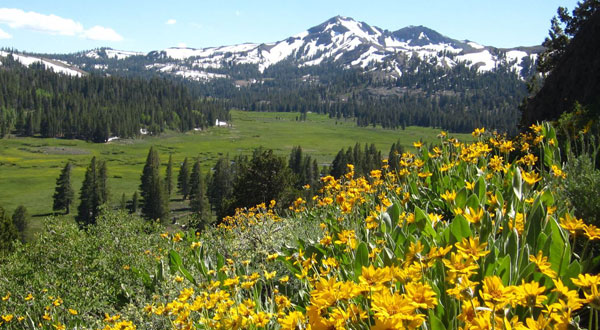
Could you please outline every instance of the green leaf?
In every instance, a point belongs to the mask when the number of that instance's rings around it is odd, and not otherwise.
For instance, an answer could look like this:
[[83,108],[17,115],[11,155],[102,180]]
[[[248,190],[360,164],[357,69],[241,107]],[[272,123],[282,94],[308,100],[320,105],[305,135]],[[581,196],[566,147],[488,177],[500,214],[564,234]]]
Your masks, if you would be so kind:
[[474,191],[477,196],[479,199],[480,200],[485,200],[486,196],[486,184],[483,176],[480,176],[476,183],[475,182],[475,187]]
[[455,204],[458,208],[463,209],[465,208],[467,197],[467,191],[464,187],[458,191],[455,200]]
[[170,250],[169,255],[169,262],[170,270],[171,274],[175,274],[178,270],[180,265],[182,264],[182,260],[180,256],[176,251],[172,250]]
[[514,167],[513,172],[513,176],[512,181],[513,191],[518,200],[522,200],[522,178],[520,170],[518,167]]
[[356,257],[354,261],[354,270],[356,278],[358,280],[358,276],[362,273],[362,266],[367,267],[369,262],[369,254],[367,246],[365,242],[361,242],[358,246],[356,252]]
[[415,222],[414,222],[418,228],[426,234],[431,237],[435,237],[437,233],[435,231],[433,228],[431,221],[429,217],[423,210],[418,207],[415,207]]
[[510,279],[510,273],[511,261],[510,256],[506,255],[508,256],[503,257],[497,265],[497,267],[496,274],[502,278],[504,284],[509,283]]
[[531,246],[534,250],[538,250],[537,241],[539,235],[542,231],[542,226],[545,219],[544,211],[541,203],[539,199],[536,199],[533,208],[534,209],[528,213],[526,221],[527,225],[526,232],[527,232],[526,243]]
[[[583,269],[582,265],[576,260],[568,266],[562,277],[563,278],[565,279],[565,285],[569,285],[571,289],[576,289],[576,286],[572,284],[571,278],[577,278],[578,275],[582,273]],[[570,285],[567,284],[567,280],[569,283]]]
[[464,238],[472,237],[472,233],[470,229],[468,221],[461,215],[457,215],[454,219],[450,225],[450,229],[452,236],[456,242],[460,242]]
[[474,209],[475,210],[479,209],[481,207],[480,204],[480,199],[475,194],[471,194],[467,200],[466,202],[466,206]]
[[429,313],[429,317],[431,328],[431,330],[446,330],[446,328],[441,320],[434,314],[432,310],[430,310]]
[[198,285],[195,279],[189,272],[186,268],[184,268],[182,260],[180,256],[176,251],[172,250],[170,250],[169,254],[171,267],[175,266],[177,271],[178,271],[189,281],[195,285],[198,286]]
[[561,233],[561,229],[556,221],[556,219],[552,217],[549,217],[548,222],[549,226],[547,228],[546,233],[550,234],[551,242],[548,261],[552,264],[551,268],[558,273],[559,277],[563,275],[561,273],[565,271],[564,267],[566,263],[565,259],[566,260],[570,259],[570,249],[567,242],[564,239]]
[[510,279],[511,281],[508,283],[513,283],[513,281],[516,277],[517,274],[515,272],[518,267],[517,262],[519,254],[519,243],[518,234],[515,227],[509,236],[508,240],[505,244],[505,249],[507,256],[511,258]]
[[396,224],[398,223],[400,215],[400,208],[397,203],[398,202],[395,202],[389,207],[387,211],[390,216],[391,223],[390,224],[390,229],[393,229]]

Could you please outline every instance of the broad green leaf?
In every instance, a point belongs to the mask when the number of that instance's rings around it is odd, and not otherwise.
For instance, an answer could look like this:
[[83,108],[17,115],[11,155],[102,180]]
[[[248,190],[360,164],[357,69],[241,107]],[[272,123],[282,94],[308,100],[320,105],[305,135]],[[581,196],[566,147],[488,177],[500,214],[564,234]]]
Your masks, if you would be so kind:
[[173,271],[173,266],[175,266],[176,271],[180,272],[186,279],[192,283],[197,286],[197,283],[195,279],[183,265],[183,264],[182,260],[180,256],[176,251],[172,250],[171,249],[169,253],[171,268],[172,273]]
[[510,275],[511,261],[510,256],[506,255],[504,258],[500,259],[499,263],[497,264],[496,273],[500,278],[501,276],[502,282],[506,284],[510,282]]
[[472,237],[472,233],[470,229],[468,221],[461,215],[457,215],[454,219],[450,225],[450,229],[452,236],[456,242],[460,242],[464,238]]
[[532,209],[527,215],[526,224],[526,233],[527,231],[526,243],[530,245],[534,250],[538,250],[537,241],[539,235],[542,231],[542,225],[545,220],[545,216],[543,208],[541,202],[537,198]]
[[435,314],[431,309],[429,312],[429,318],[431,329],[432,330],[446,330],[446,328],[443,323]]
[[518,200],[522,200],[522,179],[520,170],[518,167],[514,167],[513,172],[512,185],[514,194]]
[[474,193],[476,194],[480,201],[483,200],[485,200],[486,196],[485,194],[486,192],[486,184],[483,176],[480,176],[478,180],[476,181],[475,186]]
[[361,242],[358,246],[356,252],[356,257],[354,263],[354,269],[356,278],[358,279],[358,277],[362,272],[362,266],[367,267],[369,262],[369,258],[368,254],[369,254],[367,246],[365,242]]
[[395,202],[389,207],[387,211],[390,216],[391,223],[390,224],[390,229],[393,229],[398,223],[400,215],[400,207],[399,207],[397,202]]

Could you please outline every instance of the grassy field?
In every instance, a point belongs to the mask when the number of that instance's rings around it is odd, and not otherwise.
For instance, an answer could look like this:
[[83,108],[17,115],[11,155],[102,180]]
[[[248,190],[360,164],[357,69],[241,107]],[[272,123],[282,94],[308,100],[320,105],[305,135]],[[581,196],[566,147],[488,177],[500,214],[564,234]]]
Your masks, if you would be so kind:
[[[353,120],[341,120],[331,119],[324,115],[308,114],[306,121],[296,122],[297,113],[264,113],[232,111],[232,127],[211,128],[201,132],[167,133],[160,136],[116,141],[110,143],[98,144],[77,140],[25,138],[0,139],[0,205],[11,213],[19,205],[24,205],[34,217],[31,224],[35,229],[38,219],[52,212],[52,196],[55,186],[55,181],[65,163],[69,160],[74,164],[73,183],[77,197],[86,167],[93,156],[106,160],[109,173],[109,185],[112,204],[116,205],[124,192],[129,199],[137,187],[148,150],[152,146],[158,148],[162,163],[166,165],[169,153],[173,154],[175,176],[178,172],[179,164],[186,157],[199,157],[206,171],[221,155],[247,153],[260,146],[271,148],[278,154],[287,156],[293,146],[302,145],[303,151],[318,159],[321,165],[329,164],[340,148],[360,143],[374,143],[386,157],[391,144],[399,140],[410,150],[414,141],[421,140],[427,143],[436,143],[440,130],[420,127],[409,127],[404,130],[385,130],[379,127],[357,128]],[[457,135],[461,139],[468,140],[471,135]]]

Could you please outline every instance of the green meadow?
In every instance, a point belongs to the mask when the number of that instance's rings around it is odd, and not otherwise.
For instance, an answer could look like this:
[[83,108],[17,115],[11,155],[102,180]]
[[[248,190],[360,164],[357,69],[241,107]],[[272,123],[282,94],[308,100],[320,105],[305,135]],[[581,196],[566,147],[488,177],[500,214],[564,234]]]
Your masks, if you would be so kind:
[[[360,143],[374,143],[385,157],[392,143],[399,140],[410,150],[414,141],[421,140],[427,143],[436,143],[440,129],[408,127],[404,130],[387,130],[380,127],[357,127],[353,120],[330,119],[326,115],[308,114],[306,121],[296,121],[297,113],[273,113],[232,111],[231,127],[215,127],[204,130],[184,133],[168,132],[157,137],[146,136],[136,139],[127,139],[99,144],[76,140],[29,138],[7,138],[0,140],[0,205],[11,213],[19,205],[24,205],[33,217],[32,226],[36,227],[36,219],[52,213],[52,198],[56,179],[65,163],[69,160],[75,165],[73,169],[73,186],[77,197],[86,167],[93,156],[107,161],[111,204],[116,206],[124,192],[129,199],[137,187],[148,150],[152,146],[158,148],[162,163],[166,166],[168,155],[172,152],[174,163],[174,175],[178,172],[179,163],[186,157],[198,157],[207,171],[221,155],[250,154],[254,148],[261,146],[273,149],[277,154],[287,157],[293,146],[300,145],[305,153],[317,158],[321,166],[328,165],[340,148]],[[455,135],[464,141],[469,140],[470,135]],[[72,208],[76,210],[77,201]]]

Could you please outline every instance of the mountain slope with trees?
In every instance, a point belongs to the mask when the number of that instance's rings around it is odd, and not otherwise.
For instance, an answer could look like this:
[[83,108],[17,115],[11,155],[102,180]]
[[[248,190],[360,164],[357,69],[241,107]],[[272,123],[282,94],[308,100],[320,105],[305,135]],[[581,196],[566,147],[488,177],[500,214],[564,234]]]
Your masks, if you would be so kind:
[[42,64],[34,64],[28,68],[23,66],[9,55],[2,59],[0,74],[0,137],[10,133],[22,136],[31,136],[77,138],[99,142],[105,142],[111,136],[132,137],[139,135],[142,128],[154,135],[168,129],[182,131],[214,125],[215,119],[228,120],[228,112],[223,102],[193,97],[188,89],[183,84],[159,78],[143,79],[112,76],[90,75],[78,79],[46,70]]

